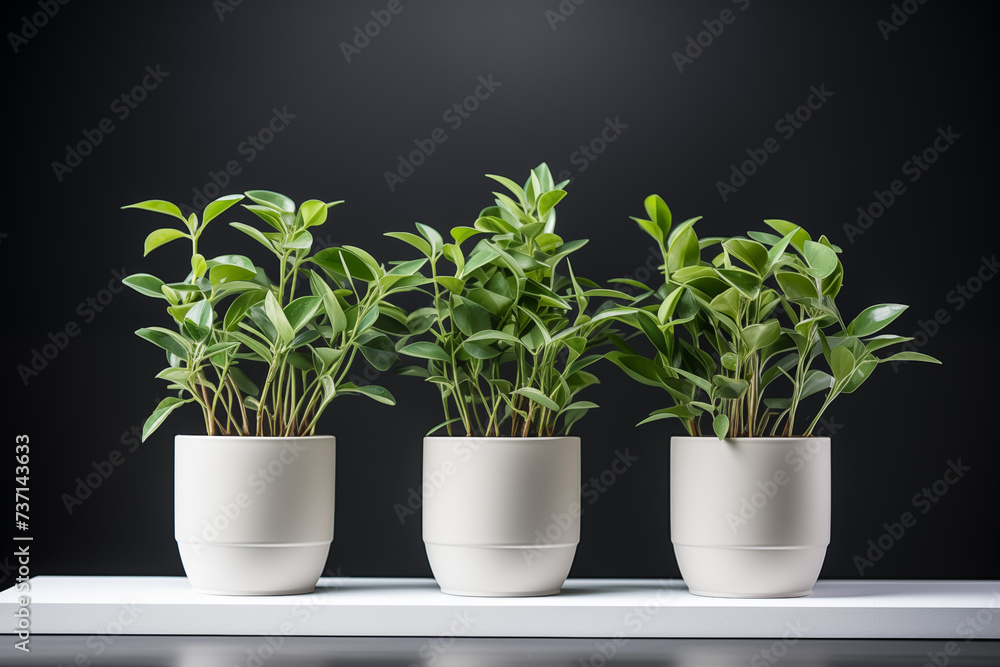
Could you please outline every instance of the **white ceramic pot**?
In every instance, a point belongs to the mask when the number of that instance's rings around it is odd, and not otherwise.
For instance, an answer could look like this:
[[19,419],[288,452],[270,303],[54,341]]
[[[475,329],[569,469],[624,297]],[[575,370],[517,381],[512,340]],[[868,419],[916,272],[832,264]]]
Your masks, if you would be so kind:
[[714,437],[673,437],[671,443],[671,537],[681,574],[692,593],[706,596],[756,598],[809,596],[818,577],[830,538],[830,438],[735,438],[721,441]]
[[184,568],[192,587],[198,592],[223,595],[284,595],[312,592],[322,572],[334,533],[335,437],[325,436],[278,438],[260,437],[178,436],[175,440],[175,534]]
[[428,437],[424,439],[423,472],[423,537],[431,569],[443,592],[455,595],[501,597],[553,595],[559,592],[569,573],[580,536],[580,440],[576,437],[540,437],[534,438]]

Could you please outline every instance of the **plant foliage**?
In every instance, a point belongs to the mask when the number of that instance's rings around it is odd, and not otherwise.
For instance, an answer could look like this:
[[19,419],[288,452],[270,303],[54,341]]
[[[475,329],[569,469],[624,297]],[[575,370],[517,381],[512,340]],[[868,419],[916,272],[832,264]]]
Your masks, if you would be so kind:
[[[652,413],[643,423],[670,418],[681,419],[690,435],[701,435],[703,416],[719,438],[776,435],[811,435],[825,410],[838,395],[854,393],[881,362],[918,361],[941,363],[928,355],[904,351],[882,358],[874,352],[912,339],[880,332],[907,308],[899,304],[878,304],[865,309],[850,322],[844,320],[834,301],[842,286],[844,269],[837,255],[842,251],[823,236],[815,240],[801,227],[785,220],[765,220],[772,232],[749,232],[747,237],[699,239],[693,229],[698,217],[673,226],[671,212],[660,196],[652,195],[645,200],[646,217],[632,219],[658,243],[663,259],[663,284],[653,288],[628,280],[642,291],[634,305],[609,311],[641,332],[656,350],[652,360],[626,348],[607,356],[635,381],[665,389],[672,405]],[[808,421],[802,419],[802,402],[815,394],[823,399]],[[701,259],[705,249],[711,249],[711,262]]]
[[174,327],[145,327],[135,333],[166,351],[167,366],[158,374],[177,395],[164,399],[143,426],[144,441],[177,407],[195,402],[202,410],[207,435],[301,436],[313,434],[321,414],[336,395],[360,394],[385,404],[395,404],[390,392],[376,385],[358,386],[345,380],[359,351],[378,369],[387,370],[396,359],[394,344],[387,334],[404,328],[406,313],[385,301],[388,296],[408,289],[362,249],[350,246],[326,248],[312,255],[313,238],[310,230],[326,223],[329,209],[341,203],[310,200],[299,205],[280,193],[258,190],[244,193],[251,203],[243,206],[268,225],[267,232],[237,221],[229,224],[267,249],[277,262],[277,282],[247,256],[230,254],[209,259],[200,252],[199,241],[207,225],[245,196],[228,194],[207,205],[200,220],[194,212],[186,219],[176,205],[155,199],[124,207],[156,212],[173,218],[180,224],[151,231],[145,242],[145,254],[182,237],[190,242],[190,256],[184,279],[170,283],[148,274],[133,274],[123,281],[141,294],[163,301]]
[[555,207],[566,194],[566,182],[555,184],[546,163],[532,169],[524,187],[502,176],[488,175],[508,192],[495,192],[495,205],[483,209],[472,226],[453,227],[448,243],[435,229],[417,222],[417,234],[402,231],[386,234],[416,248],[428,266],[430,285],[422,290],[431,298],[431,304],[413,311],[407,320],[411,336],[399,350],[400,354],[422,360],[424,365],[403,368],[402,373],[423,378],[439,388],[445,421],[433,429],[446,428],[450,436],[457,422],[465,435],[545,436],[568,432],[571,426],[596,404],[575,399],[578,393],[599,380],[587,370],[601,356],[593,350],[610,337],[611,319],[586,313],[594,297],[629,297],[622,292],[600,289],[596,284],[574,274],[568,257],[587,243],[586,239],[566,241],[554,232]]

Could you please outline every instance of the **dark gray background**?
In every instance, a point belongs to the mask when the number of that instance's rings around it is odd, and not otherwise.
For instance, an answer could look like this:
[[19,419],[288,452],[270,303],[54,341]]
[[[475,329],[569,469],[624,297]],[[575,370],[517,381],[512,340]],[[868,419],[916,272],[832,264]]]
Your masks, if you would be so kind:
[[[156,379],[162,355],[131,332],[140,326],[167,323],[157,304],[131,292],[101,293],[120,270],[178,277],[187,250],[168,248],[142,259],[142,240],[160,219],[118,207],[152,197],[185,203],[232,159],[242,167],[225,191],[268,187],[295,198],[347,199],[317,236],[330,243],[363,245],[383,260],[408,256],[405,247],[380,235],[421,221],[443,229],[467,223],[491,200],[487,171],[522,179],[540,160],[574,176],[558,218],[564,237],[593,239],[574,262],[579,273],[600,280],[643,272],[650,243],[627,217],[641,214],[645,195],[661,193],[679,219],[702,214],[701,234],[734,234],[761,228],[764,217],[790,219],[844,247],[846,278],[839,305],[846,314],[881,301],[912,305],[890,330],[909,336],[941,309],[948,320],[919,349],[942,358],[944,366],[882,367],[859,393],[835,402],[833,534],[823,577],[860,577],[854,559],[906,510],[916,513],[917,523],[862,575],[877,578],[1000,578],[998,552],[996,281],[988,282],[960,307],[951,290],[973,277],[999,247],[993,191],[997,181],[995,9],[983,3],[902,3],[917,11],[885,39],[877,22],[890,20],[890,2],[727,2],[586,2],[553,28],[546,11],[558,11],[559,2],[409,2],[349,64],[340,47],[387,2],[243,2],[227,13],[205,0],[180,3],[68,3],[15,52],[8,35],[4,67],[8,177],[0,244],[4,296],[4,450],[12,454],[15,433],[31,434],[32,574],[182,574],[172,535],[172,433],[198,433],[201,419],[195,409],[175,415],[148,443],[135,447],[126,431],[141,424],[165,389]],[[429,576],[417,515],[401,525],[394,510],[420,482],[421,436],[440,419],[436,393],[413,378],[379,377],[400,401],[393,409],[357,399],[334,402],[319,430],[338,436],[337,526],[328,566],[344,575]],[[640,459],[584,509],[583,534],[572,576],[677,577],[668,527],[668,437],[681,432],[674,422],[633,428],[664,396],[631,383],[609,364],[586,398],[601,404],[576,429],[584,441],[584,480],[599,476],[625,450]],[[438,126],[449,138],[392,193],[383,175]],[[771,136],[781,148],[724,202],[715,185]],[[60,182],[51,166],[107,116],[116,128]],[[844,228],[897,178],[907,189],[865,233],[850,239]],[[680,73],[672,57],[728,7],[736,18]],[[491,74],[501,86],[456,130],[441,115]],[[914,183],[902,167],[948,127],[961,137]],[[26,386],[17,370],[71,322],[80,331]],[[115,449],[124,460],[70,515],[63,499]],[[775,122],[807,101],[813,85],[834,93],[791,138],[776,130]],[[275,107],[296,116],[250,163],[238,145],[268,123]],[[168,76],[123,120],[110,105],[158,65]],[[972,468],[922,515],[913,498],[957,461]],[[608,117],[628,126],[585,170],[573,153],[599,135]],[[255,251],[217,223],[202,240],[207,254]],[[5,7],[4,32],[23,31],[22,19],[42,10],[30,1]],[[9,583],[11,559],[0,554],[0,586]],[[111,300],[92,314],[86,300]]]

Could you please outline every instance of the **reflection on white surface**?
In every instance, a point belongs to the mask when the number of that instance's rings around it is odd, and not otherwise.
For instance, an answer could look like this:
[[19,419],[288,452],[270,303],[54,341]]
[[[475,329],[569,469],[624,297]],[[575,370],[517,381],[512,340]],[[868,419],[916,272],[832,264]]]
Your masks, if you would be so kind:
[[[88,657],[93,667],[514,667],[728,667],[761,665],[837,667],[890,664],[896,667],[921,667],[947,646],[943,640],[800,640],[774,651],[777,640],[633,639],[615,645],[612,640],[576,639],[496,639],[458,638],[443,651],[431,651],[431,638],[378,638],[288,637],[270,652],[271,645],[263,637],[124,636],[120,638],[98,657],[87,647],[85,636],[33,636],[31,653],[27,655],[13,648],[11,642],[0,642],[0,663],[6,667],[71,665],[80,653]],[[949,657],[948,667],[995,667],[1000,664],[1000,641],[971,641],[957,643],[958,654]]]

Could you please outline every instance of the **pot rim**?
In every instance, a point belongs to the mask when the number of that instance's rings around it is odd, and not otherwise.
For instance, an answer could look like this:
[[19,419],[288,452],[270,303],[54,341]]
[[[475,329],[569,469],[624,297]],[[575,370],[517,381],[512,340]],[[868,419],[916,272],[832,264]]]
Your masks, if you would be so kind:
[[561,436],[531,436],[527,437],[515,436],[446,436],[424,436],[424,440],[437,440],[437,439],[454,441],[455,440],[472,440],[486,442],[515,441],[530,441],[537,442],[562,440],[571,439],[580,440],[580,436],[571,435]]
[[197,435],[181,434],[175,434],[175,438],[199,439],[212,441],[245,439],[246,440],[275,440],[279,441],[296,440],[325,439],[336,438],[332,435],[290,436],[258,436],[254,435],[250,436],[246,435],[209,435],[201,434]]
[[705,436],[673,435],[670,439],[702,440],[718,442],[757,442],[772,441],[780,443],[787,442],[807,440],[824,440],[829,441],[832,439],[828,436],[793,436],[789,437],[779,436],[762,436],[746,437],[726,438],[721,440],[714,436]]

